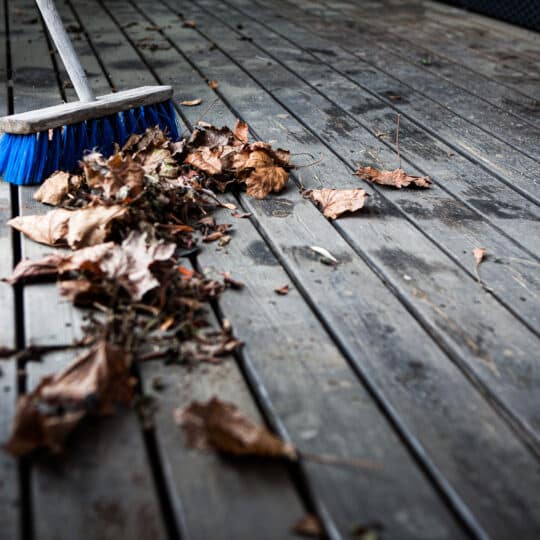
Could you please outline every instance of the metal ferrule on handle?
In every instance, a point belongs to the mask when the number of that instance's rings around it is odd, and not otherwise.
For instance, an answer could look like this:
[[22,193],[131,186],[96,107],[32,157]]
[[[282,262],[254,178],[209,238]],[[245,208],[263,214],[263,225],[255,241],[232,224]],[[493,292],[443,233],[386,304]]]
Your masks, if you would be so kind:
[[88,82],[86,75],[77,55],[70,39],[64,27],[53,0],[35,0],[38,6],[51,36],[69,76],[80,101],[85,102],[93,102],[96,98]]

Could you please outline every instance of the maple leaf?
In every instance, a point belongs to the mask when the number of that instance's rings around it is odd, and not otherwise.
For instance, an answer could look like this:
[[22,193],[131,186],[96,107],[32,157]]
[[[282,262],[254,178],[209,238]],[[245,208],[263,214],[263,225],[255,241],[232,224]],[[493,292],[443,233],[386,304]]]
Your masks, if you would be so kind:
[[35,390],[19,399],[11,436],[5,447],[12,454],[18,456],[26,454],[39,447],[44,447],[54,452],[61,452],[65,438],[87,414],[111,414],[115,404],[129,404],[132,400],[135,381],[130,375],[129,370],[131,358],[125,351],[101,340],[89,351],[80,356],[66,369],[58,374],[43,377]]
[[70,189],[70,174],[66,172],[58,171],[44,181],[44,182],[36,192],[33,197],[36,200],[45,204],[49,204],[55,206],[59,205],[65,198]]
[[308,196],[319,205],[325,216],[331,219],[335,219],[346,212],[354,212],[362,208],[368,195],[363,189],[326,189],[311,190],[305,193]]
[[221,158],[222,154],[222,150],[218,148],[203,147],[189,152],[184,161],[186,163],[210,175],[214,175],[222,173],[222,163]]
[[284,442],[263,427],[259,426],[244,416],[234,404],[222,401],[213,396],[207,403],[193,402],[186,407],[175,411],[176,422],[183,428],[188,446],[202,450],[215,450],[234,455],[280,457],[296,460],[297,454],[293,446]]
[[51,246],[69,246],[74,249],[104,242],[109,233],[112,222],[123,217],[127,211],[126,207],[113,205],[111,206],[89,206],[73,211],[60,208],[52,210],[43,215],[18,216],[8,221],[8,225],[21,232],[34,241]]
[[399,189],[412,185],[423,188],[429,188],[432,183],[429,177],[427,176],[420,177],[406,174],[403,169],[399,168],[392,171],[384,170],[380,170],[373,167],[361,167],[353,174],[355,174],[365,180],[382,185],[385,185],[395,187]]
[[324,535],[324,530],[322,525],[319,519],[316,515],[312,514],[307,514],[296,522],[292,528],[293,532],[301,536],[311,537],[316,538],[322,538]]
[[250,154],[245,167],[254,169],[245,179],[247,194],[258,199],[262,199],[272,192],[279,192],[283,190],[288,180],[288,173],[283,167],[275,165],[275,161],[267,151],[263,150],[255,150]]

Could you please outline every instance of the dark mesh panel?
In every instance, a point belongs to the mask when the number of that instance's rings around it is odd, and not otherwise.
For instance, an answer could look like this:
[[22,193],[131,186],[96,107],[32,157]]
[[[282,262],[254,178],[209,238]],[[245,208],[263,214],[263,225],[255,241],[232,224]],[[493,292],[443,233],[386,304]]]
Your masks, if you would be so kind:
[[446,0],[448,3],[468,9],[531,29],[540,31],[540,0]]

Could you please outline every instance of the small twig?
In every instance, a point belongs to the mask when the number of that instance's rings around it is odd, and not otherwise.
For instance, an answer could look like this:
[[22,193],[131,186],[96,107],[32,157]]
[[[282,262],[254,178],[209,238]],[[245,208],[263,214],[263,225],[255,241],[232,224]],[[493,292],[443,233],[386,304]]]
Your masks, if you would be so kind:
[[315,454],[299,452],[299,456],[307,460],[323,464],[365,469],[376,470],[382,469],[382,464],[374,461],[363,459],[347,459],[325,454]]
[[398,112],[397,117],[396,136],[395,140],[396,142],[398,161],[398,168],[401,169],[402,164],[401,160],[399,142],[399,135],[400,119],[400,115]]
[[304,168],[310,167],[319,163],[323,161],[324,157],[321,157],[321,158],[308,164],[297,166],[295,166],[295,170],[303,169]]
[[[205,116],[212,108],[215,104],[215,103],[219,101],[219,97],[216,97],[210,104],[203,112],[194,124],[195,127]],[[184,138],[187,134],[189,134],[190,130],[187,126],[186,128],[182,133],[180,138]]]

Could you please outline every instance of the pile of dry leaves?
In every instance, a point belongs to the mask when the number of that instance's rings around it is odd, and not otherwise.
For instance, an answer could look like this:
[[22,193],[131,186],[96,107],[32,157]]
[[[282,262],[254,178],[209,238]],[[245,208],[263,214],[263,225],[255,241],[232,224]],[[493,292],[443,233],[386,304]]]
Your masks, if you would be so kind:
[[217,224],[212,212],[221,205],[234,210],[234,205],[220,203],[214,190],[224,191],[229,186],[245,186],[248,194],[260,198],[285,186],[291,166],[289,153],[262,142],[248,144],[248,126],[238,120],[233,130],[201,124],[187,140],[172,143],[159,128],[148,129],[143,135],[133,135],[123,148],[107,159],[95,152],[84,157],[80,176],[58,171],[47,180],[35,194],[37,201],[57,207],[44,214],[23,216],[12,219],[9,224],[33,240],[50,246],[72,248],[53,252],[39,260],[23,260],[6,281],[12,283],[57,277],[60,293],[76,305],[90,308],[92,314],[83,344],[89,349],[61,373],[45,377],[34,391],[20,399],[12,435],[6,448],[14,454],[24,454],[39,446],[59,452],[67,435],[87,414],[108,414],[115,404],[131,404],[135,381],[131,373],[134,362],[160,357],[172,362],[217,362],[219,356],[235,349],[239,344],[228,327],[220,331],[210,330],[203,307],[229,286],[239,286],[227,273],[220,282],[198,274],[188,259],[198,241],[214,241],[226,233],[229,226]]
[[[8,450],[17,456],[41,447],[60,452],[65,438],[86,415],[111,413],[115,404],[131,405],[135,387],[134,363],[160,357],[172,362],[218,362],[220,356],[240,346],[227,325],[220,331],[210,330],[204,307],[227,287],[241,287],[227,272],[221,282],[199,274],[189,260],[198,242],[229,241],[229,225],[218,224],[211,213],[220,205],[235,211],[235,205],[221,203],[215,193],[230,188],[245,188],[248,195],[261,199],[285,188],[292,167],[290,153],[264,142],[248,143],[248,125],[238,120],[232,130],[200,122],[189,138],[174,143],[158,128],[150,128],[142,135],[132,135],[126,144],[108,159],[95,152],[85,155],[79,176],[56,171],[34,195],[38,201],[56,207],[45,214],[18,216],[8,223],[33,240],[54,247],[72,248],[53,252],[39,260],[22,260],[7,281],[13,283],[56,277],[60,293],[76,305],[89,308],[91,313],[82,345],[87,349],[63,372],[43,378],[35,390],[20,399]],[[205,404],[194,404],[177,415],[193,447],[209,447],[235,454],[271,455],[295,459],[295,450],[243,417],[232,405],[215,400]],[[303,195],[313,200],[330,220],[362,208],[368,195],[362,188],[350,189],[322,189],[305,191]],[[429,187],[430,179],[407,176],[401,169],[382,171],[367,167],[356,172],[365,179],[385,185]],[[311,248],[333,264],[338,262],[322,247]],[[276,289],[277,294],[288,294],[288,285]]]

